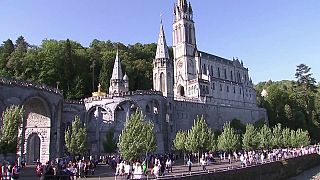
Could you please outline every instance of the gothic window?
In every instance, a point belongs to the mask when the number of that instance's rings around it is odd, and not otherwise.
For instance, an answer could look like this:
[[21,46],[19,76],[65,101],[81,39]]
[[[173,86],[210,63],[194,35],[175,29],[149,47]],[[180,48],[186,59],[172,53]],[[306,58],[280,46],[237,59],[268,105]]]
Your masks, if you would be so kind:
[[211,75],[212,77],[214,72],[213,71],[213,66],[211,66]]
[[185,96],[185,91],[183,86],[179,86],[178,90],[179,88],[179,92],[180,96]]
[[227,92],[229,92],[229,86],[227,86]]
[[164,73],[161,73],[160,76],[160,90],[161,92],[165,92],[165,80]]
[[178,41],[178,34],[177,27],[176,27],[175,31],[174,35],[175,33],[175,42],[177,45]]
[[242,89],[240,87],[240,94],[242,94]]
[[233,80],[233,72],[232,70],[230,74],[231,80],[232,82]]
[[204,86],[206,87],[206,94],[209,94],[209,90],[208,86]]
[[188,30],[189,28],[187,27],[189,27],[186,23],[185,28],[185,32],[186,42],[189,43],[190,36]]
[[224,70],[224,76],[226,80],[227,78],[227,72],[225,68]]
[[150,106],[148,105],[146,105],[146,112],[148,113],[152,112],[150,110]]
[[236,88],[234,86],[233,88],[233,92],[235,93],[236,92]]
[[220,78],[220,68],[218,68],[218,78]]
[[213,84],[212,87],[213,85],[213,90],[215,90],[215,83],[213,83]]
[[222,84],[220,84],[220,91],[222,91]]
[[182,29],[180,25],[179,27],[179,43],[183,41],[182,36]]
[[207,75],[206,66],[206,64],[204,64],[203,67],[203,74]]
[[193,39],[192,32],[192,27],[190,24],[189,29],[189,43],[192,44],[193,42],[192,43]]

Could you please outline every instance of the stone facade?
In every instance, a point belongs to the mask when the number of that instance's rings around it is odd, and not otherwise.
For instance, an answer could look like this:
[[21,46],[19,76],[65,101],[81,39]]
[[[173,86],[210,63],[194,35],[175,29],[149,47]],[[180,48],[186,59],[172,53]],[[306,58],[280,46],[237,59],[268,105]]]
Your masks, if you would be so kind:
[[256,100],[256,95],[251,78],[249,76],[248,71],[239,60],[235,59],[230,60],[206,53],[198,50],[196,42],[192,5],[185,0],[179,0],[174,6],[173,39],[174,58],[170,58],[162,23],[161,21],[157,50],[153,65],[153,90],[145,91],[129,91],[129,77],[123,74],[118,52],[116,58],[108,94],[99,91],[94,93],[92,97],[79,101],[64,101],[61,91],[46,86],[2,78],[0,82],[0,112],[12,104],[24,105],[27,113],[23,126],[20,131],[23,142],[18,154],[23,154],[29,164],[39,158],[42,162],[63,155],[64,149],[64,132],[76,115],[85,123],[88,130],[88,153],[93,154],[103,154],[103,144],[106,132],[112,127],[115,131],[115,139],[119,136],[124,126],[126,119],[137,109],[141,110],[147,119],[152,121],[155,125],[154,131],[157,138],[157,153],[163,153],[171,150],[173,140],[177,131],[190,129],[196,117],[203,115],[211,129],[221,129],[224,123],[235,118],[240,120],[244,123],[252,123],[261,119],[267,120],[266,110],[257,107]]

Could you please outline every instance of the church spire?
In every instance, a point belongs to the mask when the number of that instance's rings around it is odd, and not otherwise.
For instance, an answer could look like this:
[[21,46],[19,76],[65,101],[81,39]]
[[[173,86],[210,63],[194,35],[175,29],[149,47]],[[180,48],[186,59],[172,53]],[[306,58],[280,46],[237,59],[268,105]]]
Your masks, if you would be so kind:
[[158,41],[157,46],[156,56],[155,59],[169,59],[169,56],[168,49],[165,37],[162,21],[162,20],[161,18],[160,25],[160,29]]
[[120,60],[118,53],[118,48],[117,51],[115,61],[113,70],[111,80],[122,80],[123,78],[122,70]]

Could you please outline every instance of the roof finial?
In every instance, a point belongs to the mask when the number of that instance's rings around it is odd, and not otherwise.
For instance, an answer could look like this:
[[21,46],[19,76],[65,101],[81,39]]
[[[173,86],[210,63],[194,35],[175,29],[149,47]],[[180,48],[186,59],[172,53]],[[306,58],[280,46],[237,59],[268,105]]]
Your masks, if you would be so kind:
[[162,12],[160,12],[160,22],[162,25],[162,16],[163,16]]

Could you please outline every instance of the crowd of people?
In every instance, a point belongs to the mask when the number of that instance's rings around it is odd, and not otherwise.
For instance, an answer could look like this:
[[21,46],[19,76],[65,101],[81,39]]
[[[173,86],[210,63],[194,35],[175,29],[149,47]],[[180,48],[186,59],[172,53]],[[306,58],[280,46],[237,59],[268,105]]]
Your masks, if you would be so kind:
[[20,169],[17,163],[18,162],[16,162],[12,164],[11,164],[7,161],[2,162],[4,163],[0,163],[0,180],[14,180],[19,179],[19,173]]
[[86,177],[94,175],[95,170],[97,163],[97,161],[80,159],[72,161],[67,158],[65,159],[56,159],[58,160],[48,162],[44,165],[43,165],[39,162],[37,162],[35,169],[36,175],[42,180],[53,180],[57,179],[62,180],[74,180],[78,178],[86,178]]

